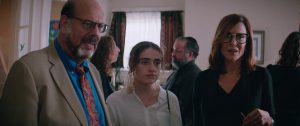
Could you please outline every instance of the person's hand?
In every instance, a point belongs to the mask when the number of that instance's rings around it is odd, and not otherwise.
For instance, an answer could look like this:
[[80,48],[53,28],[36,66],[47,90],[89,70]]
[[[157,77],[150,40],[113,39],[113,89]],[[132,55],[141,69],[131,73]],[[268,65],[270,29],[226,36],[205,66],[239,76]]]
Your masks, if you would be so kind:
[[248,114],[247,115],[244,119],[243,122],[242,126],[272,126],[273,122],[273,120],[271,116],[270,116],[268,112],[260,109],[256,109],[254,110]]

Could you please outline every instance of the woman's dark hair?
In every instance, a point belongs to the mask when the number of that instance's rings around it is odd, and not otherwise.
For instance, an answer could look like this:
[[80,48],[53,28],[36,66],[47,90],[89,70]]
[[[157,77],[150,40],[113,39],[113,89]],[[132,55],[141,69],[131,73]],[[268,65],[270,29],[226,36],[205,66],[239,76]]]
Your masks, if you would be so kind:
[[114,52],[113,51],[114,43],[115,45],[114,40],[112,36],[102,36],[100,40],[96,50],[93,56],[92,55],[91,61],[96,67],[99,71],[102,71],[108,75],[110,75],[111,71],[112,68],[110,59],[109,58],[110,53]]
[[279,51],[280,58],[277,63],[278,64],[283,66],[292,67],[296,67],[297,64],[299,60],[300,52],[300,41],[299,43],[300,33],[298,32],[294,32],[290,33],[284,42],[280,50]]
[[64,5],[61,11],[61,16],[64,15],[68,16],[67,17],[75,15],[74,14],[75,9],[74,11],[75,8],[74,1],[72,0],[68,0]]
[[226,73],[224,61],[225,60],[223,55],[221,52],[221,48],[223,40],[226,35],[235,25],[239,23],[243,23],[245,26],[248,36],[246,42],[245,52],[244,53],[242,57],[241,66],[241,71],[249,72],[255,69],[255,60],[253,54],[253,38],[252,40],[253,32],[251,26],[248,19],[245,16],[236,14],[231,14],[224,17],[223,18],[220,22],[218,26],[212,43],[212,47],[209,58],[209,68],[220,72],[221,73]]
[[[161,51],[160,47],[152,42],[145,41],[141,41],[143,42],[140,42],[133,47],[130,53],[129,60],[129,73],[132,73],[134,71],[136,66],[139,62],[140,54],[145,50],[149,48],[151,48],[158,51],[159,52],[161,56],[163,56],[162,49]],[[161,57],[162,59],[164,58],[162,57]]]

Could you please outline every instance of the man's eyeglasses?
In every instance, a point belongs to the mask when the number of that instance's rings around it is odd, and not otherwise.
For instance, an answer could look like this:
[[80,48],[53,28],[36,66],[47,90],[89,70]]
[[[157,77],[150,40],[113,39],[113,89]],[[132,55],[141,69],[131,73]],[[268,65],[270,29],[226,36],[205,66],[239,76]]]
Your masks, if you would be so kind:
[[89,31],[90,31],[95,28],[96,24],[98,28],[101,33],[105,32],[108,28],[108,25],[103,23],[97,23],[86,19],[82,19],[74,16],[69,16],[69,18],[71,18],[81,21],[83,28]]
[[152,61],[154,65],[154,66],[159,67],[160,66],[162,61],[160,59],[156,59],[152,60],[149,58],[141,58],[140,60],[139,58],[139,63],[143,65],[151,65]]
[[234,37],[235,39],[236,40],[238,44],[242,44],[246,43],[248,36],[248,34],[244,33],[234,33],[236,34],[231,33],[227,33],[225,36],[223,41],[225,42],[223,43],[230,43],[233,39]]

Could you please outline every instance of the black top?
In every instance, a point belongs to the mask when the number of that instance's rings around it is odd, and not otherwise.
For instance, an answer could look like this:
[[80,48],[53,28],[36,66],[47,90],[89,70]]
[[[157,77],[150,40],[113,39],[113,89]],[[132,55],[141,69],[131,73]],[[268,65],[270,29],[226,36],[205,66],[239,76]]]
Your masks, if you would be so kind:
[[213,83],[212,85],[213,85],[215,89],[211,94],[210,98],[205,100],[203,104],[203,108],[205,108],[203,111],[206,120],[206,124],[210,126],[240,126],[242,122],[243,118],[242,113],[242,106],[244,106],[244,103],[242,98],[241,100],[240,94],[242,94],[242,89],[244,85],[245,84],[240,82],[242,81],[238,81],[234,88],[232,89],[230,93],[225,92],[221,86],[217,83]]
[[180,107],[183,126],[191,126],[192,124],[192,96],[193,86],[195,82],[197,76],[200,71],[201,71],[194,61],[192,61],[181,67],[173,72],[168,78],[166,82],[166,85],[164,85],[164,88],[171,91],[172,92],[177,96],[179,103]]
[[293,67],[286,67],[278,65],[268,65],[267,69],[268,68],[272,76],[273,81],[274,95],[274,100],[276,111],[276,126],[300,126],[300,67],[297,68]]
[[105,74],[104,72],[100,71],[99,72],[101,76],[103,90],[105,99],[106,100],[108,96],[112,93],[113,93],[113,89],[110,83],[111,83],[111,77]]
[[250,112],[257,108],[267,111],[273,118],[275,113],[273,102],[272,81],[269,72],[264,68],[257,66],[255,70],[249,73],[242,73],[240,79],[230,93],[226,93],[218,83],[219,73],[210,69],[200,72],[198,76],[196,81],[195,86],[193,93],[193,110],[194,114],[193,119],[193,125],[196,126],[241,126],[243,118],[242,113],[246,116]]

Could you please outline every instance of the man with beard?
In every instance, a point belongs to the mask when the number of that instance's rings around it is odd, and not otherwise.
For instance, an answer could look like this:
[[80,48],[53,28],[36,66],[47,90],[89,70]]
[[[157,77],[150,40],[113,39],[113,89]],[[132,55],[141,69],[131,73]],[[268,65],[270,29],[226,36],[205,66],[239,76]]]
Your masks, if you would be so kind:
[[103,11],[100,4],[97,0],[69,0],[62,9],[61,13],[59,34],[57,39],[46,48],[36,51],[27,54],[14,63],[10,71],[3,91],[3,95],[0,104],[0,125],[16,125],[35,126],[39,125],[70,126],[109,126],[111,125],[103,95],[101,84],[100,76],[96,68],[87,60],[93,55],[101,36],[101,34],[107,30],[107,25],[103,23],[104,18]]
[[198,74],[201,70],[199,68],[195,63],[195,60],[198,55],[199,49],[199,47],[197,41],[192,37],[180,37],[175,40],[174,46],[173,44],[172,61],[172,65],[175,69],[173,73],[169,76],[164,87],[165,89],[169,90],[175,94],[178,98],[181,112],[182,121],[184,126],[188,126],[192,125],[192,96],[193,86],[196,78]]

